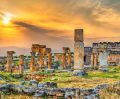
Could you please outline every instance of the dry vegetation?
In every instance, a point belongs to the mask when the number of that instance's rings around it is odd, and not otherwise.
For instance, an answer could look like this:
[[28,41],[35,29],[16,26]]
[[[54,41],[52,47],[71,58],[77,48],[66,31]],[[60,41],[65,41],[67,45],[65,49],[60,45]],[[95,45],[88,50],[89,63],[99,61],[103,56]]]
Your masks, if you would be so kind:
[[[106,73],[98,71],[90,71],[89,70],[88,75],[87,75],[83,77],[72,76],[72,73],[68,72],[63,72],[57,71],[53,74],[55,75],[48,78],[44,79],[39,83],[46,82],[57,82],[58,86],[58,88],[93,88],[97,86],[97,85],[106,84],[112,84],[116,82],[120,81],[120,67],[109,67],[109,72]],[[120,86],[112,86],[108,88],[100,91],[100,99],[120,99],[119,96],[120,98]],[[34,98],[29,96],[23,95],[11,95],[9,96],[2,96],[0,99],[34,99]]]
[[69,77],[68,79],[64,81],[60,80],[58,80],[58,87],[63,88],[93,88],[97,86],[98,85],[107,83],[108,84],[112,84],[118,81],[119,80],[107,78],[95,78],[89,79],[77,77]]
[[100,94],[100,99],[120,99],[120,86],[116,85],[118,86],[111,86],[106,89],[101,90],[99,94]]
[[31,96],[23,95],[9,95],[11,96],[7,95],[1,95],[1,98],[0,99],[36,99],[32,97]]
[[88,75],[82,77],[72,76],[73,75],[69,72],[59,72],[55,73],[55,76],[45,79],[41,82],[45,82],[50,81],[53,82],[51,81],[56,82],[57,82],[59,88],[79,88],[77,87],[82,88],[93,88],[97,86],[98,85],[107,83],[105,84],[112,84],[119,81],[120,79],[120,67],[109,67],[109,72],[104,73],[106,72],[94,71],[90,71],[89,70]]

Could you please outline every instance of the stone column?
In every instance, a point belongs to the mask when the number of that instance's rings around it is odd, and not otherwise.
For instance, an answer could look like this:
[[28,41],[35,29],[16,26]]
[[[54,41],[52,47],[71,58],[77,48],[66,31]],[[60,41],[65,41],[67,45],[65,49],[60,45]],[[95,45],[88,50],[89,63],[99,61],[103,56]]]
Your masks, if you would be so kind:
[[40,68],[44,68],[44,57],[46,50],[46,45],[40,45],[39,54],[39,64]]
[[81,76],[85,74],[84,71],[84,49],[83,36],[83,29],[76,29],[75,31],[74,42],[75,40],[74,49],[74,75],[79,76]]
[[47,48],[46,50],[47,50],[48,62],[48,69],[51,69],[52,65],[51,67],[52,63],[52,57],[51,48]]
[[31,48],[32,52],[34,52],[34,58],[35,58],[37,58],[35,56],[38,56],[37,61],[36,59],[34,59],[35,61],[34,65],[37,67],[39,58],[39,54],[40,46],[39,44],[32,44],[32,50]]
[[40,67],[42,68],[43,64],[43,54],[42,49],[40,49],[40,53],[39,62]]
[[31,71],[35,71],[35,52],[31,52],[31,58],[30,65],[30,69]]
[[23,73],[24,71],[24,55],[20,55],[20,60],[19,69],[20,73]]
[[97,53],[93,53],[91,56],[91,64],[93,68],[93,69],[97,69],[98,67],[97,68],[98,64],[98,57]]
[[7,51],[7,58],[6,71],[8,72],[12,72],[12,67],[13,55],[15,52],[13,51]]
[[67,62],[68,60],[68,65],[70,68],[71,64],[71,53],[69,48],[68,51],[68,57]]
[[66,51],[64,47],[63,47],[62,60],[62,69],[65,69],[66,67]]
[[94,68],[94,53],[92,53],[91,56],[91,67]]
[[103,50],[105,51],[100,51],[99,54],[99,61],[100,63],[99,66],[100,64],[99,69],[103,71],[108,71],[108,56],[109,54],[107,50]]
[[43,48],[43,67],[47,67],[47,53],[46,48]]

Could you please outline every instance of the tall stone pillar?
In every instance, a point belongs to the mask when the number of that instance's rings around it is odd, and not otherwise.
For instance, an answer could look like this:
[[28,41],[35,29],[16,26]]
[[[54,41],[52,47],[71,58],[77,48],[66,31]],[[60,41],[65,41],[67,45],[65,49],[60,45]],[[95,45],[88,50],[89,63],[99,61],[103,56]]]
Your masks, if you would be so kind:
[[6,71],[8,72],[12,72],[12,67],[13,55],[15,52],[13,51],[7,51],[7,58]]
[[35,70],[35,52],[31,52],[31,58],[30,65],[30,69],[33,73]]
[[84,49],[83,36],[83,29],[77,29],[75,30],[74,41],[75,41],[74,46],[74,75],[79,76],[81,76],[85,74],[84,71]]
[[24,55],[20,55],[20,60],[19,69],[20,73],[23,73],[24,71]]
[[48,62],[48,69],[51,69],[52,65],[52,57],[51,48],[47,48],[46,50],[47,50]]

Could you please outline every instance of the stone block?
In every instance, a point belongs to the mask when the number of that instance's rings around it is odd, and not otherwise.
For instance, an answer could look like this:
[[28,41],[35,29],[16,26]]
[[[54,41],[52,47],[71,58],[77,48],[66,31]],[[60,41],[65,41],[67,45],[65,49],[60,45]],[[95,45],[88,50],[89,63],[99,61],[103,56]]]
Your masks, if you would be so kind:
[[83,29],[75,29],[74,41],[77,42],[78,41],[83,42],[84,38],[83,37]]

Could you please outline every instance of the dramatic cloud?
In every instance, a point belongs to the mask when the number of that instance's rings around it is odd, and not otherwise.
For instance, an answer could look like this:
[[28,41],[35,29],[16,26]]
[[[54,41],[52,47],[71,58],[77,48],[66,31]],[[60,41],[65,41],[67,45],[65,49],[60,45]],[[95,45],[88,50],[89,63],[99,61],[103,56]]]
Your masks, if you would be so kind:
[[35,25],[29,24],[31,23],[21,22],[14,22],[14,24],[16,24],[18,26],[29,29],[29,30],[34,32],[37,33],[52,33],[50,32],[55,33],[63,32],[64,31],[60,31],[59,29],[59,31],[51,29],[49,29],[41,27]]
[[[118,0],[19,0],[21,1],[15,0],[0,0],[0,18],[4,16],[4,13],[8,12],[14,15],[14,16],[11,21],[11,25],[6,27],[0,22],[0,29],[1,33],[0,38],[1,46],[11,46],[26,47],[30,48],[32,43],[36,43],[45,44],[49,47],[51,47],[55,50],[61,50],[62,45],[63,46],[68,46],[72,48],[73,50],[73,46],[74,40],[73,41],[74,33],[74,29],[79,28],[83,28],[85,33],[85,45],[87,46],[91,46],[92,42],[109,41],[119,41],[120,37],[120,27],[119,29],[120,23],[120,1]],[[1,19],[0,19],[1,22],[3,20]]]

